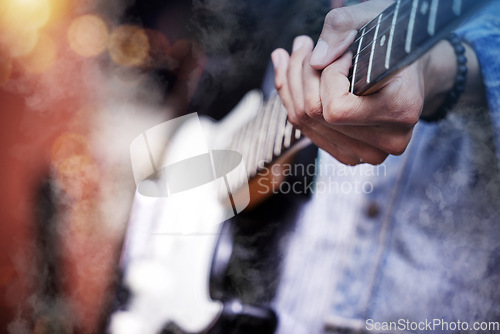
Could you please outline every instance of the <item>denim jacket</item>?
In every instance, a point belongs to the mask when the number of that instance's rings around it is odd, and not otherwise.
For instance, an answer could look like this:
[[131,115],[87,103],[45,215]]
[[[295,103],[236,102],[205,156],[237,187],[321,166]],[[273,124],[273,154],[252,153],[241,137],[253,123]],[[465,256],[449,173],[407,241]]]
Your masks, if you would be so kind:
[[279,333],[290,334],[336,332],[471,332],[494,333],[493,329],[478,331],[494,321],[500,326],[500,21],[500,1],[494,1],[488,8],[457,31],[476,51],[484,79],[489,109],[458,108],[449,114],[445,120],[435,123],[420,122],[416,127],[410,144],[403,155],[390,157],[380,166],[361,165],[354,167],[343,166],[322,150],[319,155],[315,191],[312,199],[302,211],[287,248],[283,249],[285,260],[281,284],[274,305],[280,317]]

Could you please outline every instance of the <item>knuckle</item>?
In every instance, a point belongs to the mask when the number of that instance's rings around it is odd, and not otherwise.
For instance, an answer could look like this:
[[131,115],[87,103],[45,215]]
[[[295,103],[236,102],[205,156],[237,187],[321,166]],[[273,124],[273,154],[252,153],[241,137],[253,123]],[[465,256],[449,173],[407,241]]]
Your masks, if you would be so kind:
[[304,108],[299,108],[297,114],[298,121],[302,124],[307,125],[309,119],[310,119],[306,112]]
[[330,123],[331,124],[339,124],[343,123],[348,119],[349,115],[350,109],[348,108],[344,105],[336,103],[330,103],[325,107],[327,108],[323,108],[323,116],[326,122]]
[[280,76],[276,76],[275,83],[275,87],[279,94],[281,95],[281,91],[282,92],[285,85],[283,78]]
[[399,155],[403,154],[410,140],[411,135],[407,134],[408,135],[403,135],[395,137],[393,137],[384,144],[383,150],[389,154],[398,156]]
[[288,114],[288,121],[295,127],[301,130],[304,125],[303,117],[302,114],[304,113],[300,112],[294,112]]
[[290,113],[288,116],[288,121],[295,127],[299,129],[300,129],[301,125],[302,126],[298,120],[298,119],[294,113]]
[[317,118],[322,116],[323,112],[322,104],[320,100],[315,98],[306,97],[305,102],[305,110],[307,115],[312,118]]
[[348,28],[353,26],[354,21],[352,16],[349,10],[345,8],[341,7],[342,8],[336,8],[330,11],[327,15],[325,19],[325,24],[334,30],[345,30]]
[[388,110],[390,117],[394,119],[400,126],[405,127],[412,127],[416,125],[419,119],[423,104],[423,102],[421,98],[414,96],[413,97],[399,98],[395,98],[388,106]]

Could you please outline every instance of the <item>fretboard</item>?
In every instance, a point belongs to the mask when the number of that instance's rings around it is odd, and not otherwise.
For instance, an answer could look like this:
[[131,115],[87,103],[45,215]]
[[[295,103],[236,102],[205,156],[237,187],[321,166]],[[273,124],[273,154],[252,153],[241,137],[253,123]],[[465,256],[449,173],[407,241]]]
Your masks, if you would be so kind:
[[303,138],[303,136],[300,131],[292,126],[287,117],[287,112],[278,96],[275,94],[266,101],[255,117],[236,133],[231,140],[229,147],[234,150],[240,152],[243,156],[247,170],[248,177],[252,177],[261,169],[281,156]]
[[[362,95],[368,93],[380,82],[392,74],[415,61],[463,21],[491,0],[397,0],[379,15],[359,30],[354,42],[349,48],[353,55],[353,62],[350,72],[351,92],[357,95]],[[248,177],[254,176],[260,169],[274,161],[303,139],[303,135],[288,122],[286,110],[278,97],[274,96],[265,103],[255,118],[238,131],[230,143],[230,148],[242,153],[248,172]]]
[[489,1],[485,0],[397,0],[374,19],[360,29],[356,38],[350,49],[353,54],[353,64],[350,72],[351,92],[357,95],[361,95],[367,92],[379,82],[398,70],[410,64],[420,57],[465,19]]

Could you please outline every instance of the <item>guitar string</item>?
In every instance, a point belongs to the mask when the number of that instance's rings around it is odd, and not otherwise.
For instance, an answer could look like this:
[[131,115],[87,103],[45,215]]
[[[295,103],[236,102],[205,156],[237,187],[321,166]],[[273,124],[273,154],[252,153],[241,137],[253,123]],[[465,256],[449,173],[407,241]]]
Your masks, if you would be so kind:
[[[374,40],[371,41],[371,42],[366,45],[360,50],[355,54],[353,55],[352,60],[353,60],[359,55],[362,53],[376,41]],[[390,26],[386,28],[381,32],[379,32],[379,36],[383,36],[384,35],[391,30],[391,26]],[[402,21],[404,21],[410,14],[406,15],[404,15],[399,17],[396,22],[396,24],[398,24]],[[365,36],[368,34],[366,33],[362,35]],[[354,64],[350,66],[352,67],[355,65]]]
[[[353,55],[352,59],[354,60],[357,56],[358,55],[362,53],[366,48],[371,46],[372,45],[374,41],[372,40],[371,42],[363,47],[363,49],[359,50],[360,51]],[[391,30],[391,25],[387,27],[384,27],[382,31],[378,33],[381,37]],[[410,14],[402,16],[400,16],[396,22],[396,24],[400,23],[402,21],[407,18]],[[363,37],[369,34],[367,32],[362,35]],[[374,26],[370,31],[377,27],[375,26]]]
[[[370,46],[377,41],[373,40],[369,43],[361,50],[352,57],[353,62],[354,60],[355,58],[366,50],[366,48],[370,47]],[[410,14],[408,12],[406,16],[406,14],[397,19],[396,24],[400,23],[403,20],[407,18]],[[382,36],[385,35],[390,29],[390,27],[386,28],[383,32],[378,35]],[[363,59],[369,56],[370,55],[366,53],[364,54],[363,54],[361,59]],[[348,77],[348,78],[350,82],[352,78],[354,74],[354,73]],[[351,69],[355,66],[355,62],[350,66],[350,70]],[[362,69],[358,70],[357,70],[355,74],[359,74]],[[362,35],[365,37],[366,33]],[[358,62],[359,64],[359,60],[358,58]]]
[[[262,118],[262,114],[268,111],[272,112],[272,110],[267,110],[272,108],[275,103],[283,104],[282,103],[277,94],[268,99],[265,104],[264,102],[261,106],[254,117],[244,125],[241,130],[236,133],[233,137],[238,143],[234,149],[240,153],[247,162],[249,158],[248,155],[252,154],[252,153],[249,147],[253,145],[252,141],[254,136],[249,136],[252,137],[248,139],[248,129],[256,126],[260,118]],[[257,172],[258,166],[251,166],[250,163],[247,167],[247,169],[250,174],[254,174]],[[248,140],[243,140],[243,144],[241,141],[242,134],[244,133]],[[274,122],[269,122],[268,128]]]
[[266,162],[267,148],[270,138],[270,128],[272,120],[273,113],[272,113],[274,105],[281,102],[276,92],[268,100],[266,103],[266,108],[263,112],[267,114],[263,123],[263,131],[265,138],[262,146],[261,151],[257,159],[259,164],[257,166],[258,168],[260,163],[263,166]]
[[[374,40],[368,44],[354,56],[353,57],[352,59],[354,60],[357,56],[363,53],[363,51],[367,48],[373,45],[376,41]],[[368,53],[364,53],[365,54],[361,55],[361,59],[365,59],[365,58],[369,57],[370,54]],[[390,28],[385,30],[379,35],[381,36],[385,35]],[[400,23],[402,20],[407,18],[409,16],[404,16],[400,21],[398,18],[397,23]],[[351,70],[355,65],[355,61],[353,61],[349,69]],[[354,75],[354,73],[348,76],[349,81],[351,81],[351,80]],[[355,74],[359,74],[363,69],[358,69]],[[359,60],[358,58],[358,64],[359,62],[360,58]]]
[[[389,13],[385,13],[385,11],[382,12],[369,22],[360,28],[359,31],[366,28],[367,26],[376,21],[380,15],[384,15],[383,19],[382,17],[380,24],[381,23],[390,18],[394,14],[396,6],[395,5],[391,5],[392,9],[387,12]],[[354,40],[352,44],[354,44],[357,42],[376,27],[376,25],[374,25],[362,35],[358,37]],[[405,4],[407,3],[406,1]]]

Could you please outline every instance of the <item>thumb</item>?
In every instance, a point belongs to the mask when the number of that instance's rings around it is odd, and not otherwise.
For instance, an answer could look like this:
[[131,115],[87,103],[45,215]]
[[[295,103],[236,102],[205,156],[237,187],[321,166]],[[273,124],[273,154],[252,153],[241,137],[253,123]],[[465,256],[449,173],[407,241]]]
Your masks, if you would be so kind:
[[352,6],[333,9],[326,15],[323,28],[320,36],[311,56],[310,61],[311,66],[318,70],[322,70],[327,66],[343,55],[348,48],[353,42],[359,29],[391,4],[393,0],[373,0]]

